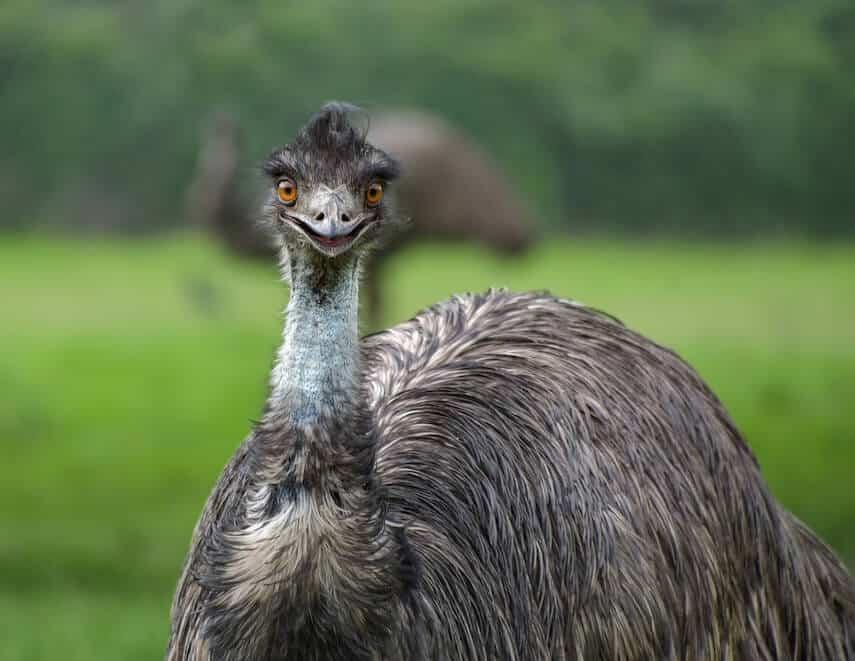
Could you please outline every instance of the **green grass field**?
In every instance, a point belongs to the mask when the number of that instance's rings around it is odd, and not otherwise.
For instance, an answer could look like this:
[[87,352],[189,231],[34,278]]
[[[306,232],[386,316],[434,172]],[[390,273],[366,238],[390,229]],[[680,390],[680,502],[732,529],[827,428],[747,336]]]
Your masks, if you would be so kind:
[[[194,522],[218,472],[259,411],[287,294],[274,269],[233,261],[194,237],[172,237],[131,243],[10,237],[0,240],[0,393],[0,489],[0,613],[3,659],[149,659],[161,657],[167,634],[169,602]],[[546,288],[606,310],[685,356],[716,390],[755,449],[774,493],[855,565],[855,248],[796,243],[716,244],[636,244],[562,239],[548,241],[532,254],[508,262],[467,247],[426,246],[398,255],[385,272],[389,324],[411,316],[417,309],[451,293],[500,285],[516,288]]]

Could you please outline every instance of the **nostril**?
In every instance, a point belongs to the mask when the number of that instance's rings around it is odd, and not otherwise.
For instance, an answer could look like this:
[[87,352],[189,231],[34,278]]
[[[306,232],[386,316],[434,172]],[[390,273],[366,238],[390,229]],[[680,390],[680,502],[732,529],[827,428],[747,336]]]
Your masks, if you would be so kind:
[[323,221],[325,217],[325,213],[322,211],[323,212],[319,212],[315,217],[315,220],[318,221]]
[[341,216],[341,221],[346,223],[350,221],[350,218],[348,214],[344,213],[342,213]]

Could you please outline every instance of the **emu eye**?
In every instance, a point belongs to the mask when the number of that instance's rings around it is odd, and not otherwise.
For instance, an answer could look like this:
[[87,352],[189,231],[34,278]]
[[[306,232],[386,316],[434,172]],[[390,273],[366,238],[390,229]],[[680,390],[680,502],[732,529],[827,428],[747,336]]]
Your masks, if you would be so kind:
[[366,201],[369,205],[374,206],[380,202],[384,193],[383,185],[378,182],[372,182],[369,186],[366,192]]
[[297,196],[297,186],[291,179],[283,179],[278,182],[276,187],[277,195],[282,202],[289,205],[295,203]]

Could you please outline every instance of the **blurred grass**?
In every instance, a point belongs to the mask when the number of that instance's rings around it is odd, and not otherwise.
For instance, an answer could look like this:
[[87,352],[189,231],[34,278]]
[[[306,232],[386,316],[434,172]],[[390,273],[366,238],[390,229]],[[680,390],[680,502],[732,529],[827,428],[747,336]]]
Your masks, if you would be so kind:
[[[167,635],[169,602],[196,516],[222,465],[259,412],[287,293],[273,268],[233,261],[191,235],[130,243],[26,236],[0,239],[0,335],[0,439],[4,460],[0,465],[0,620],[7,626],[2,657],[12,659],[147,659],[161,656]],[[714,244],[640,244],[552,239],[530,255],[509,262],[464,246],[422,246],[396,256],[385,271],[389,324],[408,317],[419,308],[453,292],[503,285],[518,289],[545,288],[607,310],[688,358],[718,393],[753,446],[774,493],[855,565],[855,409],[855,247],[796,243]]]

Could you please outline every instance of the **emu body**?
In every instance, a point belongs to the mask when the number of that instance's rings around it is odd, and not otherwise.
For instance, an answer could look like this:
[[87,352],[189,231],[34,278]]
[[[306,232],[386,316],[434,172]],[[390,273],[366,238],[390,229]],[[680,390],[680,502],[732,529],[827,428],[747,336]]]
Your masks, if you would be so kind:
[[[685,361],[600,312],[545,294],[496,291],[453,298],[388,331],[358,340],[356,317],[362,238],[344,250],[323,248],[291,218],[310,217],[311,208],[274,207],[282,220],[284,271],[292,286],[283,338],[263,416],[224,470],[199,520],[174,601],[168,659],[219,661],[291,659],[618,659],[848,659],[855,655],[855,585],[843,566],[818,539],[771,497],[749,448],[719,401]],[[298,181],[344,179],[358,192],[364,165],[383,166],[383,156],[362,143],[335,105],[323,110],[269,168],[278,179],[296,156],[307,161]],[[380,231],[392,212],[380,206],[368,231]],[[358,203],[341,216],[352,219]]]

